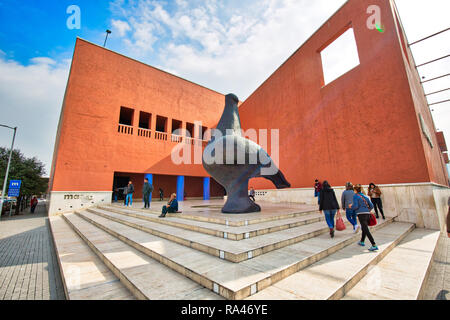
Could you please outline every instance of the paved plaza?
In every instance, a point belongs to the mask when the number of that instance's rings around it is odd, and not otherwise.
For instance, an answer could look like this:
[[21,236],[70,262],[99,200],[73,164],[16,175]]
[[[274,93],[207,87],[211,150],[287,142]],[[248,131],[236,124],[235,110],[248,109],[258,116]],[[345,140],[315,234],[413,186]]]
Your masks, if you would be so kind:
[[[28,208],[21,216],[5,217],[0,221],[0,300],[64,300],[65,296],[48,220],[45,203],[40,203],[34,215],[30,214]],[[424,292],[423,298],[427,300],[448,300],[450,296],[450,239],[442,235],[435,253],[434,260]],[[211,219],[218,224],[221,217],[216,211],[217,203],[212,202],[207,204],[205,203],[194,210],[188,206],[184,207],[185,218],[191,218],[197,224],[203,225],[207,220]],[[106,293],[103,298],[110,299],[118,299],[131,298],[131,293],[118,283],[121,295],[113,295],[111,290]],[[83,299],[89,292],[84,287],[72,294],[74,299]],[[83,243],[83,248],[89,251],[89,256],[93,263],[102,264],[97,256]],[[165,267],[155,261],[151,264],[153,272]],[[159,211],[162,203],[153,202],[151,212]],[[272,217],[268,215],[255,216],[254,219],[259,219],[271,221]],[[286,205],[286,214],[290,210],[295,209],[296,205]],[[237,229],[253,228],[253,225],[244,226],[235,225]],[[229,217],[231,225],[237,223],[237,217]],[[136,203],[134,207],[140,211],[140,203]],[[174,217],[171,223],[175,223],[178,219]],[[112,286],[108,281],[107,285]],[[78,235],[74,235],[78,240]],[[179,278],[178,274],[173,274]]]
[[57,261],[48,224],[46,205],[43,203],[36,208],[35,214],[31,215],[28,208],[22,215],[10,217],[2,217],[0,224],[0,300],[64,300],[65,298]]

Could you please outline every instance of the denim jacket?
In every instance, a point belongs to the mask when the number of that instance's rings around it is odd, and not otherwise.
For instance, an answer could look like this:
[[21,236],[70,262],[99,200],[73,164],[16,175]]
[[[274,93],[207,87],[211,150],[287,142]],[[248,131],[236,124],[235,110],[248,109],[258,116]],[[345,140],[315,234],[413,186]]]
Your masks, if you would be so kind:
[[[374,207],[370,199],[366,196],[361,193],[360,193],[353,195],[353,202],[352,207],[351,209],[355,211],[355,213],[359,214],[364,213],[370,213],[370,212]],[[365,199],[363,201],[362,197],[363,198]]]

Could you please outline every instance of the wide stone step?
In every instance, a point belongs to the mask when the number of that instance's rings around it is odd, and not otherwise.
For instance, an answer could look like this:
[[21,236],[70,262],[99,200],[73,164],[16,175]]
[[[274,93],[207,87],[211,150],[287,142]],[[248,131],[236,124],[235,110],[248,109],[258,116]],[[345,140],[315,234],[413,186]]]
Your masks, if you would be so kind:
[[138,299],[161,300],[213,300],[222,298],[197,283],[170,269],[146,255],[140,252],[123,242],[91,224],[85,220],[74,214],[66,214],[63,217],[120,280]]
[[[227,299],[238,300],[248,297],[293,274],[319,260],[357,241],[360,235],[354,233],[348,229],[337,234],[332,240],[327,233],[268,253],[240,263],[233,263],[183,245],[164,239],[112,220],[90,214],[92,219],[88,219],[86,214],[80,215],[103,230],[181,274],[222,296]],[[377,230],[392,223],[392,218],[382,222],[372,229]],[[230,244],[235,243],[229,240]]]
[[259,236],[254,238],[246,239],[239,241],[229,241],[229,240],[161,224],[107,211],[92,210],[76,213],[93,222],[100,217],[112,220],[166,239],[195,249],[232,262],[238,263],[286,246],[312,238],[325,233],[329,233],[329,229],[324,222],[318,222]]
[[275,220],[246,226],[236,227],[228,226],[221,224],[217,224],[173,217],[159,218],[153,214],[136,210],[113,208],[104,209],[96,208],[91,208],[86,210],[93,213],[106,213],[111,212],[121,214],[127,216],[183,229],[215,236],[221,238],[237,241],[292,228],[321,221],[325,221],[324,215],[319,213],[307,213],[294,218]]
[[421,229],[416,229],[410,234],[377,265],[368,272],[366,276],[342,298],[348,300],[417,300],[422,299],[423,292],[433,260],[433,256],[440,236],[440,232],[436,231]]
[[[238,215],[234,214],[224,215],[219,212],[213,212],[206,210],[202,213],[202,206],[195,206],[187,210],[179,209],[183,212],[180,214],[167,214],[167,217],[173,217],[188,220],[218,224],[229,226],[238,227],[261,223],[298,217],[307,214],[318,212],[317,206],[305,206],[302,208],[290,207],[282,208],[267,208],[270,204],[266,204],[263,212],[247,214],[243,215]],[[162,213],[159,205],[157,210],[153,209],[144,209],[132,208],[130,209],[121,205],[113,204],[109,205],[102,205],[97,208],[108,210],[129,210],[135,212],[140,212],[147,213],[158,216]]]
[[360,279],[366,275],[369,269],[380,261],[390,252],[415,228],[415,224],[405,223],[394,223],[372,233],[379,248],[378,252],[370,252],[365,248],[360,247],[356,242],[350,245],[296,273],[284,279],[273,286],[266,289],[251,297],[250,299],[260,300],[273,299],[317,300],[341,299]]
[[67,300],[133,300],[136,298],[132,294],[106,266],[61,217],[50,217],[49,219],[57,256],[66,296]]

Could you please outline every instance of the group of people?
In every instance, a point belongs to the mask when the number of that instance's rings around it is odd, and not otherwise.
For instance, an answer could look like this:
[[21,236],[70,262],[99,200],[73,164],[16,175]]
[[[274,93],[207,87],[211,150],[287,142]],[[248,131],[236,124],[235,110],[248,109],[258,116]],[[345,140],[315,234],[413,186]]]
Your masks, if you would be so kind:
[[[170,197],[168,203],[162,207],[162,213],[159,217],[164,219],[167,213],[178,213],[178,204],[177,197],[176,193],[172,193]],[[152,184],[149,182],[148,178],[145,177],[142,192],[143,196],[144,206],[142,209],[150,209],[150,196],[154,189]],[[125,207],[132,206],[133,200],[133,195],[135,191],[134,185],[131,180],[130,180],[127,186],[123,188],[124,202]],[[160,201],[164,201],[164,192],[162,188],[159,188]],[[117,195],[119,191],[119,187],[114,190],[114,198],[117,203]],[[186,197],[186,192],[183,196]]]
[[[371,210],[375,209],[377,220],[379,217],[379,210],[384,220],[385,218],[381,198],[382,193],[379,187],[373,183],[369,184],[368,193],[366,197],[363,187],[359,184],[353,186],[350,182],[346,182],[346,189],[343,193],[341,199],[341,205],[340,207],[334,190],[327,180],[321,183],[317,180],[315,182],[315,197],[318,197],[319,210],[324,213],[327,224],[330,230],[330,235],[333,239],[335,232],[335,217],[341,208],[345,210],[347,219],[353,226],[353,230],[356,234],[360,228],[362,232],[361,241],[357,243],[361,246],[365,246],[365,241],[367,237],[371,243],[370,251],[377,251],[378,247],[369,229],[369,223],[371,216]],[[358,226],[358,219],[360,224]]]
[[[353,186],[350,182],[346,182],[346,188],[341,197],[341,205],[340,207],[334,190],[331,186],[328,181],[321,182],[316,178],[314,188],[314,196],[318,198],[319,209],[325,216],[326,221],[330,231],[330,236],[333,238],[335,234],[335,217],[341,208],[346,211],[346,217],[353,227],[353,230],[356,234],[360,228],[362,232],[361,241],[357,243],[361,246],[365,246],[365,239],[368,238],[371,243],[370,251],[377,251],[378,248],[369,228],[369,223],[371,215],[371,210],[375,210],[376,219],[379,219],[379,213],[381,213],[382,219],[386,219],[384,214],[380,188],[373,183],[369,184],[367,195],[365,193],[363,187],[359,184]],[[162,212],[159,218],[164,218],[167,213],[178,213],[178,205],[177,196],[174,192],[170,197],[168,203],[162,207]],[[145,178],[142,192],[144,201],[144,209],[150,208],[150,196],[153,191],[153,185]],[[133,201],[133,194],[135,190],[131,180],[124,189],[123,193],[125,197],[124,206],[131,206]],[[450,196],[448,202],[449,208],[447,216],[447,227],[448,237],[450,237]],[[33,214],[38,203],[37,197],[33,197],[31,201],[31,211]],[[250,200],[255,201],[255,191],[252,186],[249,193]],[[163,190],[159,187],[160,201],[163,201]],[[117,203],[117,189],[115,189],[115,199]],[[358,219],[360,224],[358,226]]]
[[[132,181],[129,181],[128,185],[122,188],[115,188],[113,192],[114,202],[118,202],[118,197],[120,190],[123,190],[124,200],[124,206],[132,206],[133,200],[133,195],[135,191]],[[153,185],[149,183],[149,179],[145,178],[142,192],[143,194],[144,208],[150,208],[150,195],[153,191]],[[159,188],[159,200],[162,201],[164,200],[164,192],[162,188]]]

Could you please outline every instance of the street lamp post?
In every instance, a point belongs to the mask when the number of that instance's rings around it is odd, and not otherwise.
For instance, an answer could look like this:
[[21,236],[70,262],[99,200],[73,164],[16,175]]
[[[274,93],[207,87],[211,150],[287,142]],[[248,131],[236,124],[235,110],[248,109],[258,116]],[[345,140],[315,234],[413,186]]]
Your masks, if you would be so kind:
[[1,218],[2,212],[4,199],[5,197],[6,188],[9,172],[12,155],[13,151],[17,127],[15,127],[13,128],[5,125],[1,125],[0,123],[0,126],[14,130],[14,133],[11,148],[9,158],[5,175],[4,180],[3,186],[1,199],[0,206],[0,220]]
[[111,32],[108,28],[108,30],[106,30],[106,36],[104,44],[104,47],[106,47],[106,43],[108,38],[108,35],[112,33]]

